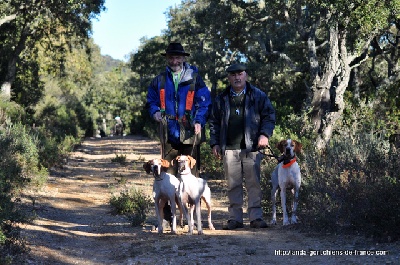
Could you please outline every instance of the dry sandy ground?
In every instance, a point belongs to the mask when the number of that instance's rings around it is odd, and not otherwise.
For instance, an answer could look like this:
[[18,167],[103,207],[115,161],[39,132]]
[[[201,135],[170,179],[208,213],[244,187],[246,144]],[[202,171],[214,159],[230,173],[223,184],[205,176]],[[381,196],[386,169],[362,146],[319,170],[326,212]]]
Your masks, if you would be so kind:
[[[124,217],[113,215],[109,203],[110,196],[127,187],[134,187],[141,190],[150,196],[152,188],[152,177],[143,171],[142,164],[150,158],[160,156],[158,143],[139,136],[128,136],[121,138],[86,139],[80,147],[73,153],[64,167],[53,170],[46,186],[39,194],[35,194],[36,200],[34,208],[37,217],[31,224],[22,226],[22,234],[26,239],[30,251],[25,258],[25,264],[153,264],[299,264],[400,264],[399,255],[399,243],[379,244],[358,237],[326,235],[310,236],[293,227],[283,227],[279,224],[270,228],[259,230],[249,228],[249,223],[245,222],[245,228],[232,231],[222,230],[222,224],[227,218],[227,205],[223,180],[208,180],[213,196],[213,221],[216,231],[205,230],[203,235],[187,235],[187,228],[179,229],[177,235],[171,235],[167,229],[162,236],[152,229],[156,221],[153,210],[149,215],[145,225],[141,227],[132,227]],[[127,164],[123,165],[111,161],[118,154],[127,157]],[[203,221],[207,213],[203,211]]]

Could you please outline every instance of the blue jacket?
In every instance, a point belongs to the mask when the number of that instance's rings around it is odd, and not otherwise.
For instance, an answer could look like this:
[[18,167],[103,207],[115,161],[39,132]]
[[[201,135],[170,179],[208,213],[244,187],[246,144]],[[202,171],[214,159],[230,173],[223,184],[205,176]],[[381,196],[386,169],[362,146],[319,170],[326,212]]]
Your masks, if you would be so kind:
[[[244,133],[246,149],[248,151],[257,151],[258,139],[259,135],[264,135],[268,137],[272,136],[275,125],[275,111],[267,95],[259,89],[246,82],[245,112],[244,113]],[[226,148],[228,125],[230,110],[229,100],[231,87],[229,85],[222,93],[217,96],[213,105],[210,117],[210,146],[219,145],[223,155]]]
[[[170,69],[166,66],[165,91],[165,113],[167,118],[168,134],[168,141],[171,143],[180,144],[180,127],[178,121],[174,117],[181,118],[185,115],[186,99],[190,86],[193,81],[192,73],[198,73],[197,67],[192,66],[185,62],[183,71],[177,92],[175,90],[173,79]],[[209,109],[211,104],[210,91],[199,74],[196,75],[195,92],[194,100],[191,112],[192,119],[191,124],[193,127],[195,123],[199,123],[203,127],[205,126],[209,113]],[[151,117],[152,117],[155,112],[160,111],[160,88],[162,77],[162,73],[153,79],[148,88],[146,108],[147,108]]]

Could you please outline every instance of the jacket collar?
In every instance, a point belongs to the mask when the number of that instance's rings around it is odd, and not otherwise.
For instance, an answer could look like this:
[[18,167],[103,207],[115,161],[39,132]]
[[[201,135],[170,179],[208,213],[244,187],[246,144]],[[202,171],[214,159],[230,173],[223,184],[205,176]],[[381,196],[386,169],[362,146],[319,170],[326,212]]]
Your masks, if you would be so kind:
[[[191,82],[194,71],[190,66],[188,63],[184,62],[183,65],[183,70],[182,68],[180,83]],[[167,68],[167,73],[171,75],[172,78],[173,73],[172,73],[170,68],[167,65],[166,70]]]
[[[245,93],[246,95],[251,93],[252,89],[252,87],[250,83],[246,81],[246,86],[243,91],[244,91],[244,95]],[[231,91],[232,91],[230,84],[229,86],[227,86],[223,93],[223,96],[229,96],[231,95]]]
[[246,86],[242,91],[238,93],[236,92],[231,88],[230,91],[230,95],[236,97],[236,96],[240,96],[246,93]]

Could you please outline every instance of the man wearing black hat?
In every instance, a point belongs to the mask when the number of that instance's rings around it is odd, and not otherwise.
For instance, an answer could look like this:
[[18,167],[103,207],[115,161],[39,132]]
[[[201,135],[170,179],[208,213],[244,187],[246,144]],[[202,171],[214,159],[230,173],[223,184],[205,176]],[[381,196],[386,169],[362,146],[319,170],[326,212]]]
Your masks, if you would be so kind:
[[[200,76],[196,67],[185,62],[185,58],[191,54],[185,52],[183,46],[179,43],[170,43],[166,50],[160,55],[165,56],[167,65],[166,70],[154,78],[148,88],[147,101],[146,106],[151,116],[155,120],[160,123],[160,137],[162,148],[162,157],[169,161],[173,160],[179,155],[190,155],[196,159],[196,166],[192,171],[194,175],[198,176],[198,171],[200,164],[200,150],[199,145],[205,138],[203,129],[207,121],[209,108],[211,104],[210,91]],[[172,174],[177,175],[177,169],[170,167],[168,171]]]
[[268,146],[268,138],[272,135],[275,125],[275,111],[268,97],[264,92],[247,82],[247,74],[245,65],[241,64],[233,64],[226,69],[228,76],[228,80],[230,84],[222,93],[217,96],[212,108],[210,119],[210,143],[214,156],[223,160],[225,177],[227,180],[228,189],[227,193],[229,201],[229,218],[227,224],[222,228],[231,230],[244,227],[243,222],[243,189],[242,185],[244,177],[248,198],[248,206],[247,211],[251,228],[266,228],[267,224],[263,219],[263,214],[261,206],[261,202],[262,196],[260,182],[260,165],[262,156],[257,150]]

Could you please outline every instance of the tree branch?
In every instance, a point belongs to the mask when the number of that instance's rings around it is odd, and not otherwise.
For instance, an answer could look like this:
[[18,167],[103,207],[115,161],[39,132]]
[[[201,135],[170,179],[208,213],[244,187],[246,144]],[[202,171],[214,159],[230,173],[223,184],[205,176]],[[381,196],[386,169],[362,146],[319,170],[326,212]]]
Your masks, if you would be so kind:
[[13,20],[17,17],[16,14],[12,14],[14,15],[5,16],[5,17],[0,19],[0,26],[3,26],[1,25],[7,23]]

